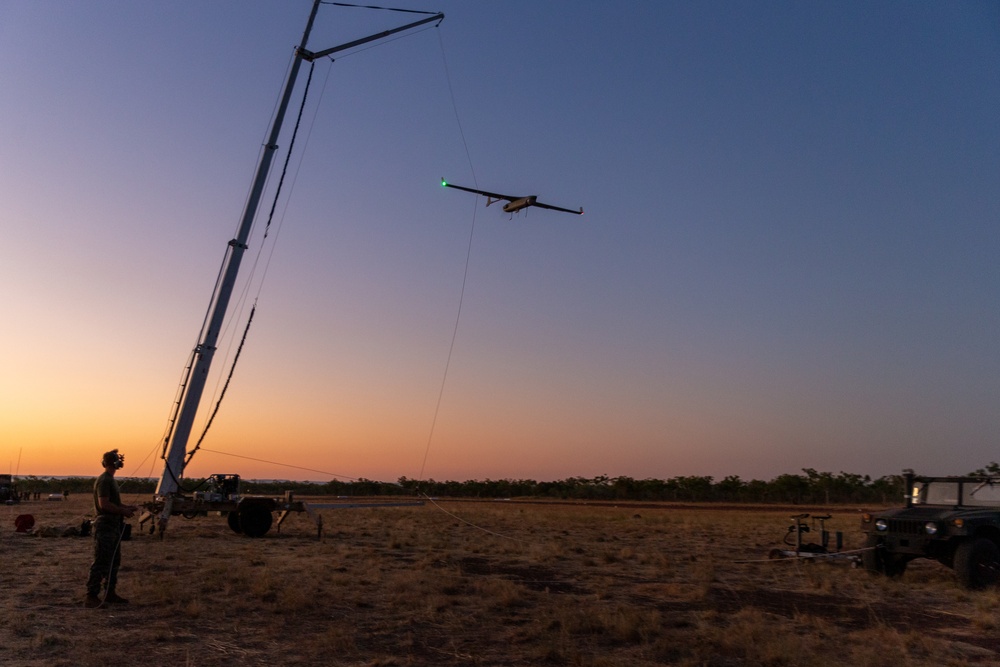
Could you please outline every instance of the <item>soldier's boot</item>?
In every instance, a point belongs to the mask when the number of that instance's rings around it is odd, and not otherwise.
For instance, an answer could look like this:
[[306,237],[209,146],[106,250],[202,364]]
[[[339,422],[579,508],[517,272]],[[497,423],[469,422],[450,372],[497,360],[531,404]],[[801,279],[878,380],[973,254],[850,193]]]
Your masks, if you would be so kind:
[[100,608],[104,606],[104,604],[99,597],[92,595],[88,594],[85,599],[84,604],[85,608]]
[[109,604],[127,604],[130,602],[128,600],[118,595],[114,592],[109,592],[105,597],[105,602]]

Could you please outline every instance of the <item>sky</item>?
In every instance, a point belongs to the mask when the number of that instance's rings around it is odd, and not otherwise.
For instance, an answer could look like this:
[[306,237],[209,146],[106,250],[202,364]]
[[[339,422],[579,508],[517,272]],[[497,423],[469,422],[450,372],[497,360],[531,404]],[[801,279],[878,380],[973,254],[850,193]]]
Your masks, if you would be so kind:
[[[256,315],[218,416],[185,474],[238,473],[250,479],[557,479],[603,475],[661,479],[691,475],[766,479],[807,468],[883,476],[911,468],[923,474],[963,474],[1000,459],[1000,122],[1000,5],[993,2],[665,2],[393,0],[392,7],[445,12],[443,23],[317,62],[290,166],[267,239],[262,236],[279,171],[272,172],[192,439],[197,440],[231,363],[252,302]],[[276,102],[312,4],[310,0],[185,2],[0,0],[0,469],[22,475],[93,475],[108,448],[126,453],[126,475],[160,477],[163,436],[229,240],[234,236]],[[320,8],[308,47],[315,52],[417,20],[421,15],[329,5]],[[449,182],[586,210],[583,217],[535,208],[510,216],[475,195],[439,186]],[[280,170],[306,78],[303,70],[274,165]]]

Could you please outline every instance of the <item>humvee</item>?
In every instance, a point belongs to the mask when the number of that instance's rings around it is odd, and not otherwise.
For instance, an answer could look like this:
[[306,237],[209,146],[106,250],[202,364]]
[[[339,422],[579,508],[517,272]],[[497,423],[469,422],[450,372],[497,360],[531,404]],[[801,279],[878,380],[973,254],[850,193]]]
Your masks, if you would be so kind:
[[902,575],[910,561],[919,558],[933,559],[954,570],[960,583],[968,589],[980,589],[996,584],[1000,578],[1000,477],[929,477],[919,476],[904,470],[905,507],[863,514],[862,529],[866,534],[866,550],[862,555],[863,566],[871,573],[894,577]]
[[0,502],[11,504],[17,502],[18,498],[14,484],[12,475],[8,474],[0,474]]

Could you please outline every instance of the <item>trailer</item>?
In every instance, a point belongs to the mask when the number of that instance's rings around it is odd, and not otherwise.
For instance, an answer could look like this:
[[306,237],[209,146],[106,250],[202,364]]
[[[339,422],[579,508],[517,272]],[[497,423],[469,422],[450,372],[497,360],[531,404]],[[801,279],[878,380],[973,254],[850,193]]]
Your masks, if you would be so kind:
[[[860,566],[861,560],[859,550],[844,551],[843,531],[829,532],[825,523],[833,518],[831,514],[811,515],[807,512],[790,516],[791,523],[784,535],[783,542],[787,548],[774,548],[767,554],[770,560],[793,559],[831,560],[849,562],[853,568]],[[818,534],[820,542],[808,541],[803,536],[809,533]]]
[[[293,492],[287,490],[282,497],[242,494],[239,474],[212,474],[205,482],[206,490],[184,495],[175,495],[171,507],[172,514],[192,519],[213,514],[226,517],[228,525],[234,532],[252,538],[264,537],[273,527],[280,533],[281,525],[291,513],[305,513],[315,524],[317,540],[322,537],[323,525],[322,510],[424,506],[424,502],[419,500],[358,502],[352,499],[325,503],[308,502],[296,498]],[[156,520],[165,509],[163,501],[155,499],[143,505],[144,511],[139,520],[140,529],[147,529],[150,534],[154,533],[160,524]]]

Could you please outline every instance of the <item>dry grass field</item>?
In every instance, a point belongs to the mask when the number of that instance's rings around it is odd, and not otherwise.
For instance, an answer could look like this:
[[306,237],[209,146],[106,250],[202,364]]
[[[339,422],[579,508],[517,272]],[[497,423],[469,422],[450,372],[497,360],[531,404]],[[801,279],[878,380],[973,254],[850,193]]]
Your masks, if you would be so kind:
[[[949,570],[932,563],[914,563],[901,580],[875,579],[843,562],[767,562],[767,553],[780,543],[793,508],[686,508],[678,506],[451,502],[414,507],[324,511],[325,533],[319,541],[307,517],[293,515],[278,532],[255,540],[231,533],[223,518],[174,519],[164,540],[138,533],[124,544],[120,591],[132,604],[87,610],[81,605],[92,552],[91,538],[32,536],[14,533],[14,517],[31,512],[39,525],[62,526],[78,523],[89,511],[87,499],[78,495],[65,502],[37,501],[0,509],[1,664],[43,666],[112,665],[177,666],[190,665],[547,665],[622,666],[660,665],[935,665],[1000,664],[1000,592],[967,592],[959,588]],[[830,528],[845,531],[848,547],[860,546],[856,508],[836,510]]]

